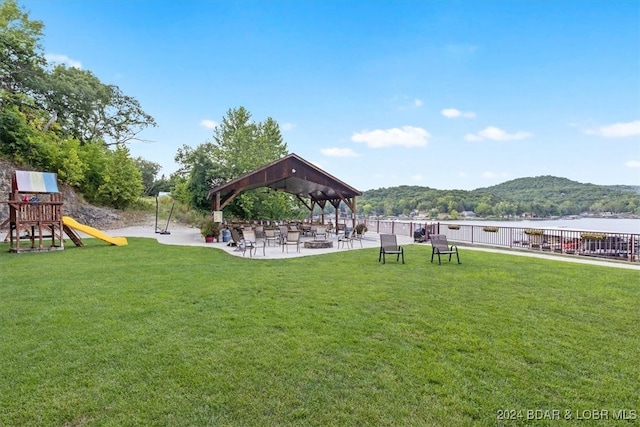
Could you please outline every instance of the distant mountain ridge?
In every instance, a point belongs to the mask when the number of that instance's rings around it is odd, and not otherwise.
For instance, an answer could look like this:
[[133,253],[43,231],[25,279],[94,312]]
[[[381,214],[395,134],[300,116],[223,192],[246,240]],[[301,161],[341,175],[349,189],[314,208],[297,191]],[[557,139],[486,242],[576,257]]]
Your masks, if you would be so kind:
[[417,210],[422,212],[436,210],[440,213],[471,211],[489,216],[520,215],[525,213],[542,216],[574,215],[589,211],[600,212],[631,213],[640,214],[640,186],[626,185],[610,185],[606,186],[574,181],[565,178],[545,175],[534,177],[519,178],[488,187],[471,190],[437,190],[429,187],[411,186],[402,186],[365,191],[359,200],[359,206],[364,210],[382,212],[386,215],[396,215]]
[[624,185],[610,185],[606,186],[587,183],[582,183],[565,178],[546,175],[545,176],[529,177],[519,178],[501,183],[490,187],[480,188],[471,191],[488,190],[492,192],[515,191],[540,188],[559,190],[572,190],[589,189],[608,188],[617,191],[625,191],[640,192],[640,186]]

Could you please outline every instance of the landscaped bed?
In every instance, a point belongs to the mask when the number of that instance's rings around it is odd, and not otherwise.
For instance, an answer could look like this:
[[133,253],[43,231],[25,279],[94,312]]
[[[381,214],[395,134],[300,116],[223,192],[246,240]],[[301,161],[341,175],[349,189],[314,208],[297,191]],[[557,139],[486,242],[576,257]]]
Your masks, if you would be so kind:
[[[637,271],[553,261],[461,249],[462,264],[429,264],[430,245],[406,245],[406,263],[378,263],[376,248],[291,259],[263,260],[237,258],[211,248],[164,246],[150,239],[131,238],[126,247],[109,247],[90,241],[85,248],[67,247],[64,251],[35,254],[10,254],[6,245],[0,247],[0,425],[483,425],[522,425],[527,420],[498,420],[506,411],[549,410],[572,411],[573,420],[561,420],[562,425],[586,425],[574,416],[586,410],[640,410],[639,337],[638,333],[640,289]],[[559,425],[553,421],[537,421],[535,425]]]

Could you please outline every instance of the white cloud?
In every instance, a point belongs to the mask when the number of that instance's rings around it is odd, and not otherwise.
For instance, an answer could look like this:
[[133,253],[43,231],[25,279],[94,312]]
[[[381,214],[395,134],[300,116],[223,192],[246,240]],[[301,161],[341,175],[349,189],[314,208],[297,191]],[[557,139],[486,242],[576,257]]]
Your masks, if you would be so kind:
[[419,107],[423,106],[423,101],[419,99],[416,98],[414,101],[414,105],[417,107]]
[[640,168],[640,161],[632,160],[631,161],[627,161],[625,164],[626,167],[631,168]]
[[612,138],[634,136],[640,135],[640,120],[624,123],[620,123],[620,122],[609,125],[604,126],[594,129],[588,129],[583,132],[590,135],[598,135],[607,138]]
[[491,179],[500,177],[504,177],[503,178],[508,176],[508,174],[504,172],[500,173],[495,172],[491,171],[487,171],[482,173],[482,177],[484,178]]
[[218,123],[213,121],[214,120],[203,119],[205,120],[200,120],[200,126],[203,126],[207,128],[208,129],[216,129],[214,128],[218,127]]
[[206,128],[211,129],[215,129],[218,125],[218,123],[212,120],[204,119],[205,120],[201,120],[200,125]]
[[467,173],[463,171],[460,171],[458,174],[458,176],[463,178],[467,176]]
[[417,181],[420,182],[424,180],[424,176],[421,174],[416,174],[414,175],[413,175],[409,178],[413,181]]
[[291,123],[284,123],[280,125],[280,128],[284,131],[290,131],[294,129],[295,125]]
[[475,118],[477,113],[473,112],[463,112],[457,109],[453,108],[449,108],[447,109],[443,109],[441,112],[442,115],[448,118],[457,118],[461,117],[468,118]]
[[321,149],[321,153],[325,155],[325,156],[336,157],[357,157],[358,155],[355,151],[350,148],[323,148],[325,149]]
[[363,131],[359,133],[355,133],[351,138],[352,141],[358,143],[363,142],[370,148],[378,148],[398,146],[407,148],[420,147],[426,146],[431,135],[424,129],[417,127],[409,126],[405,126],[401,128],[393,128],[384,130],[380,129],[372,131]]
[[519,140],[527,138],[533,135],[527,132],[522,132],[522,131],[510,134],[503,130],[496,127],[490,126],[480,131],[476,134],[467,134],[464,138],[468,141],[474,141],[493,140],[498,141]]
[[44,56],[46,61],[49,63],[62,64],[66,65],[69,67],[81,69],[82,65],[80,61],[74,60],[70,58],[66,55],[58,54],[45,54]]
[[482,141],[485,139],[481,137],[473,134],[468,134],[464,136],[467,141],[474,141],[472,142]]

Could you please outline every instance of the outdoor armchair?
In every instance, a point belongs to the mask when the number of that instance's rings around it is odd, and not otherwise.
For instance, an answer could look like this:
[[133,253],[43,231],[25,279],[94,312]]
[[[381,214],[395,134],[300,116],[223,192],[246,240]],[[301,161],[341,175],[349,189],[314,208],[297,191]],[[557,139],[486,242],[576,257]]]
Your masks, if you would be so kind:
[[314,240],[325,240],[327,239],[327,235],[326,226],[324,226],[318,225],[318,227],[317,225],[313,234],[314,238]]
[[381,242],[379,257],[379,263],[381,259],[384,265],[386,262],[385,256],[388,254],[393,255],[397,255],[397,262],[402,256],[402,263],[405,264],[404,258],[404,254],[403,247],[397,244],[397,238],[395,234],[380,234],[380,244]]
[[248,248],[251,257],[253,252],[256,248],[252,242],[248,241],[243,237],[241,237],[238,231],[234,227],[231,230],[231,236],[233,241],[236,246],[237,250],[242,252],[244,257]]
[[272,242],[277,245],[278,238],[276,235],[276,230],[274,229],[269,229],[269,228],[264,230],[265,245],[270,245],[271,241]]
[[342,244],[343,249],[346,245],[349,245],[352,249],[353,247],[353,241],[355,237],[355,228],[352,228],[348,234],[339,234],[337,247],[340,248],[340,244],[342,243]]
[[446,236],[447,235],[439,234],[437,235],[431,235],[430,237],[432,248],[431,262],[433,263],[434,256],[437,255],[438,257],[438,264],[441,264],[441,255],[445,254],[449,254],[449,262],[451,262],[451,258],[454,253],[457,259],[458,264],[461,264],[460,260],[457,246],[453,245],[449,245]]
[[[257,237],[254,231],[245,230],[243,233],[243,239],[247,249],[249,249],[250,255],[252,257],[252,249],[254,255],[257,250],[258,246]],[[265,250],[266,242],[263,238],[262,242],[263,250],[263,255],[265,255]]]
[[288,251],[288,247],[291,245],[295,245],[298,253],[300,250],[300,231],[288,231],[287,235],[283,241],[283,247],[282,249],[284,253],[285,246],[287,249],[287,253]]

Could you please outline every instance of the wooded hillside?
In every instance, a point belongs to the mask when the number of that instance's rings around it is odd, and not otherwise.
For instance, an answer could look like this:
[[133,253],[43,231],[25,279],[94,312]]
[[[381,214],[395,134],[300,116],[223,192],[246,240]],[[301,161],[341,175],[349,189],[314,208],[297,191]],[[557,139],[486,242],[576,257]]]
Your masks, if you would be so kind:
[[615,186],[604,186],[573,181],[565,178],[549,176],[520,178],[489,187],[472,190],[441,190],[417,186],[401,186],[365,191],[358,201],[359,213],[370,215],[408,215],[415,210],[433,216],[444,213],[454,217],[465,211],[471,211],[480,216],[501,216],[531,214],[538,217],[576,215],[586,212],[604,212],[640,214],[640,186],[619,185]]

